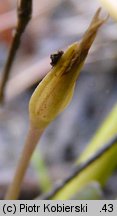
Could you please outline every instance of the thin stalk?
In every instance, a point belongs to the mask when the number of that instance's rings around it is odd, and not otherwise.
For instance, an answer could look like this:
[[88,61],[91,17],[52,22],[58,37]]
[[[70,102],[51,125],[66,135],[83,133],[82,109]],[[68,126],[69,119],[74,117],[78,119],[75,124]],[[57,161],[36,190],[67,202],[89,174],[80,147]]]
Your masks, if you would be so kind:
[[14,200],[18,199],[20,191],[22,181],[28,166],[33,153],[38,142],[40,138],[43,131],[38,130],[40,129],[35,128],[32,126],[30,126],[26,141],[24,147],[23,151],[20,158],[17,168],[15,173],[14,178],[9,188],[8,189],[7,193],[5,197],[5,200]]
[[[44,195],[37,197],[36,199],[48,200],[53,199],[51,200],[58,199],[62,200],[62,196],[66,191],[66,187],[70,188],[69,187],[71,182],[73,181],[73,183],[77,185],[76,189],[78,190],[78,179],[76,182],[76,180],[83,171],[87,170],[88,167],[92,164],[93,164],[107,153],[112,149],[117,146],[117,135],[114,136],[116,137],[114,137],[110,140],[95,153],[88,159],[75,167],[73,172],[72,172],[70,176],[69,176],[64,180],[54,187],[51,191]],[[95,180],[97,179],[92,179],[89,181]],[[87,183],[89,182],[86,178]],[[58,193],[60,192],[61,194]],[[65,192],[64,190],[65,188]]]
[[13,40],[10,48],[6,63],[4,69],[2,78],[1,82],[0,91],[0,102],[3,102],[4,96],[4,92],[6,85],[7,81],[8,81],[11,69],[12,66],[18,49],[20,45],[21,37],[23,33],[24,32],[27,25],[31,18],[32,14],[32,0],[20,0],[20,4],[19,4],[17,9],[18,19],[16,30],[14,34]]

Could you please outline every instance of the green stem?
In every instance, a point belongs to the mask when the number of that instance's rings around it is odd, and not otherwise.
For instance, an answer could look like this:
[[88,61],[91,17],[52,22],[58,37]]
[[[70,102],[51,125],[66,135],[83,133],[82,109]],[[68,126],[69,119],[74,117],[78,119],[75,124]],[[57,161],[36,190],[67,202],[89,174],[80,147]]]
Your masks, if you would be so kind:
[[40,138],[43,131],[38,130],[40,129],[35,128],[32,126],[30,126],[26,141],[20,159],[15,173],[14,178],[9,188],[8,189],[7,193],[5,197],[5,200],[14,200],[18,199],[18,198],[20,191],[22,181],[28,166],[33,153],[38,142],[39,138]]

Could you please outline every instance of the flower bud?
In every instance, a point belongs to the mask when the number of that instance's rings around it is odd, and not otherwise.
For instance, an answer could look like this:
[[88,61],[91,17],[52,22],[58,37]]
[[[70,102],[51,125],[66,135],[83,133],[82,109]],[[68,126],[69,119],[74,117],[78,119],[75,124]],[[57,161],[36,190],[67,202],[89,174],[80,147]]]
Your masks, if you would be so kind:
[[98,9],[88,29],[80,43],[77,42],[72,44],[60,57],[56,63],[52,68],[50,71],[37,87],[32,96],[30,100],[29,107],[29,111],[31,123],[36,127],[42,129],[43,129],[48,126],[49,123],[53,121],[58,114],[64,110],[71,100],[74,91],[75,83],[79,75],[81,69],[87,56],[89,50],[94,40],[96,35],[99,28],[105,20],[100,19],[99,17],[100,9]]

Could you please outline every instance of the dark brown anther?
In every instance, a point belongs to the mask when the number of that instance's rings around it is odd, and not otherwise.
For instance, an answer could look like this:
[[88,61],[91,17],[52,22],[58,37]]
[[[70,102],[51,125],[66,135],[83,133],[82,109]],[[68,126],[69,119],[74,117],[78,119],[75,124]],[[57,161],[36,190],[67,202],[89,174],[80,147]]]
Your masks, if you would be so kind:
[[50,55],[51,62],[49,63],[53,66],[55,66],[63,54],[65,52],[61,51],[58,51],[58,52]]

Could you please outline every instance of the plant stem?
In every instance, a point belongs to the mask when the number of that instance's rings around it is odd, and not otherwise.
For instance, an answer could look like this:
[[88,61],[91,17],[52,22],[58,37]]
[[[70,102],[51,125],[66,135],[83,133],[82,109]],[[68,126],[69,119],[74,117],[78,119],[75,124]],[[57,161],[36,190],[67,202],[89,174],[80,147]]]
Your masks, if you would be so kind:
[[18,21],[16,29],[11,46],[7,59],[5,67],[3,72],[3,76],[1,81],[0,92],[0,102],[3,102],[4,96],[4,90],[8,79],[10,74],[11,69],[14,59],[16,55],[16,53],[20,45],[20,43],[21,37],[27,25],[31,18],[32,12],[32,0],[20,0],[20,4],[17,11],[18,11]]
[[35,128],[32,126],[30,126],[26,141],[24,147],[24,148],[22,152],[21,157],[18,164],[14,177],[14,178],[8,190],[6,195],[5,200],[13,200],[18,199],[18,198],[20,191],[21,184],[26,171],[30,161],[32,155],[38,142],[39,138],[40,138],[43,131],[38,130],[40,129]]
[[[117,149],[117,135],[114,136],[116,137],[114,137],[110,140],[104,145],[95,153],[88,159],[75,167],[74,170],[69,177],[68,177],[53,188],[50,192],[46,194],[41,196],[42,197],[37,197],[36,199],[48,200],[53,199],[51,200],[58,199],[63,200],[62,196],[66,191],[66,187],[70,188],[70,182],[74,181],[73,183],[77,185],[76,189],[78,190],[78,183],[79,183],[77,178],[78,178],[81,173],[86,170],[87,170],[88,167],[90,167],[90,165],[95,163],[95,162],[101,158],[107,153],[111,150],[113,149],[114,150],[115,146]],[[86,183],[89,183],[85,175]],[[90,183],[92,180],[96,180],[95,178],[94,179],[90,179]],[[61,194],[59,194],[60,191]],[[68,199],[70,198],[69,196]],[[65,192],[64,190],[65,188]],[[58,193],[58,196],[57,194]],[[72,197],[72,194],[71,195]]]

